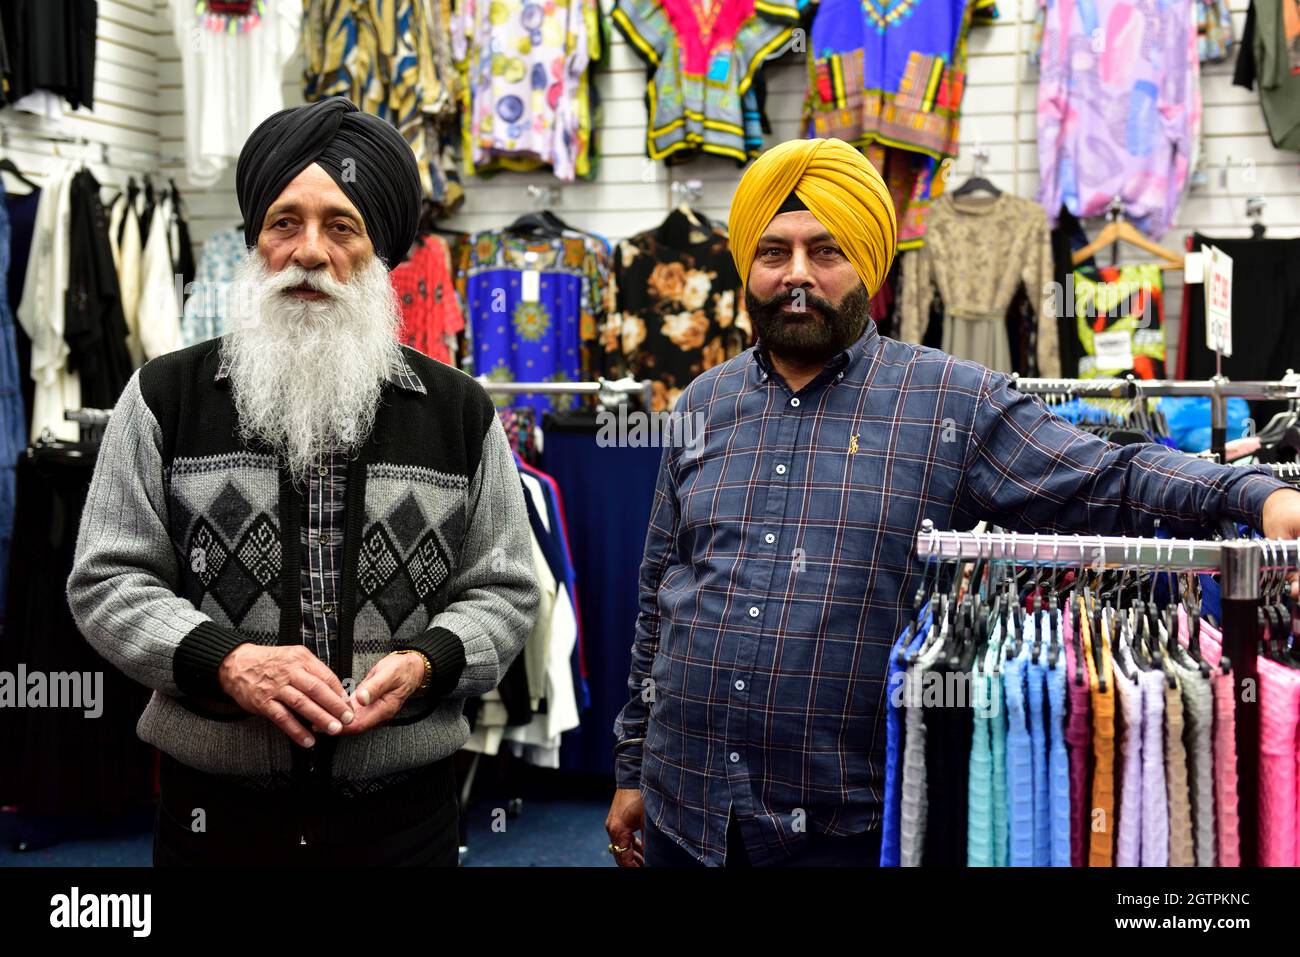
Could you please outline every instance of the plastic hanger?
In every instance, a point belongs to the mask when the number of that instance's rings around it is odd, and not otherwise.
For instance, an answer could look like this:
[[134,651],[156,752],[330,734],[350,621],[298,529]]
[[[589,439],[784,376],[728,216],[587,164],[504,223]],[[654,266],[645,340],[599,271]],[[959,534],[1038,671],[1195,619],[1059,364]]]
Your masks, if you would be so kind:
[[16,179],[27,186],[33,191],[41,189],[37,184],[25,177],[11,159],[5,157],[0,159],[0,171],[8,172]]

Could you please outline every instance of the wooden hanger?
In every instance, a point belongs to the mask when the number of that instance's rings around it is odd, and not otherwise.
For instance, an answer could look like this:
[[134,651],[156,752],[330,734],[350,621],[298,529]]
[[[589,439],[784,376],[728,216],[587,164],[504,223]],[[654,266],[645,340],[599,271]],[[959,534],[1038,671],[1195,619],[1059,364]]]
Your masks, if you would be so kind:
[[1072,264],[1077,266],[1096,255],[1099,251],[1122,242],[1126,242],[1147,252],[1161,260],[1158,265],[1162,271],[1181,270],[1185,267],[1184,258],[1177,253],[1163,247],[1144,236],[1122,216],[1122,203],[1118,198],[1110,204],[1107,214],[1111,221],[1106,225],[1095,240],[1076,252],[1072,258]]

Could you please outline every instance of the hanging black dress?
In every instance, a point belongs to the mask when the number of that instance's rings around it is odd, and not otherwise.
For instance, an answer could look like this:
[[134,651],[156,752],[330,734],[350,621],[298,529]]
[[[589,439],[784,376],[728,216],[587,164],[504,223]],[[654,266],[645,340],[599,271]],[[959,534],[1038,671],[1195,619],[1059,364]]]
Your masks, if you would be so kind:
[[128,332],[122,309],[119,285],[108,234],[108,215],[99,197],[100,185],[91,172],[83,169],[74,176],[71,191],[71,217],[69,279],[65,308],[65,339],[70,350],[68,367],[80,375],[81,403],[84,408],[112,408],[133,371],[126,343]]
[[80,634],[68,606],[65,590],[72,566],[78,529],[94,466],[94,451],[78,459],[53,449],[39,449],[18,459],[16,513],[9,583],[7,628],[0,636],[0,671],[16,677],[21,663],[26,673],[95,672],[102,674],[101,715],[88,719],[84,709],[0,707],[0,805],[14,805],[32,815],[81,815],[109,817],[149,806],[153,792],[153,749],[136,738],[135,726],[150,696],[149,690],[133,682],[99,656]]

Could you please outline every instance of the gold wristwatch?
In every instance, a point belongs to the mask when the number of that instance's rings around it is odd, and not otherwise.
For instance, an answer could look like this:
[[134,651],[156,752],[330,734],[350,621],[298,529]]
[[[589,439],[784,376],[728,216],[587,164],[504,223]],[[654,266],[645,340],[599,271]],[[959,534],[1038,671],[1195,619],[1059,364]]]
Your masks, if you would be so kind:
[[417,649],[404,649],[394,652],[396,654],[414,654],[419,655],[424,664],[424,676],[422,681],[415,691],[415,693],[421,693],[427,690],[430,686],[433,674],[433,669],[431,663],[425,654]]

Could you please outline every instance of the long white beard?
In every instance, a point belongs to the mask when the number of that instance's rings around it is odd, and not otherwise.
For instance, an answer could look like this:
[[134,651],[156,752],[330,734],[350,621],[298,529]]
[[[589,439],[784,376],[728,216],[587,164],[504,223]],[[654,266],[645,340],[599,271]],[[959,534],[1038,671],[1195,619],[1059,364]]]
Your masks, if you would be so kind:
[[[293,264],[273,273],[259,252],[254,249],[236,273],[223,352],[228,359],[241,439],[263,443],[286,460],[294,481],[302,485],[320,454],[353,451],[365,441],[373,428],[381,390],[401,352],[397,337],[401,318],[400,307],[384,264],[375,256],[346,283],[339,283],[323,268],[310,271]],[[288,295],[286,290],[304,284],[327,295],[311,302]]]

